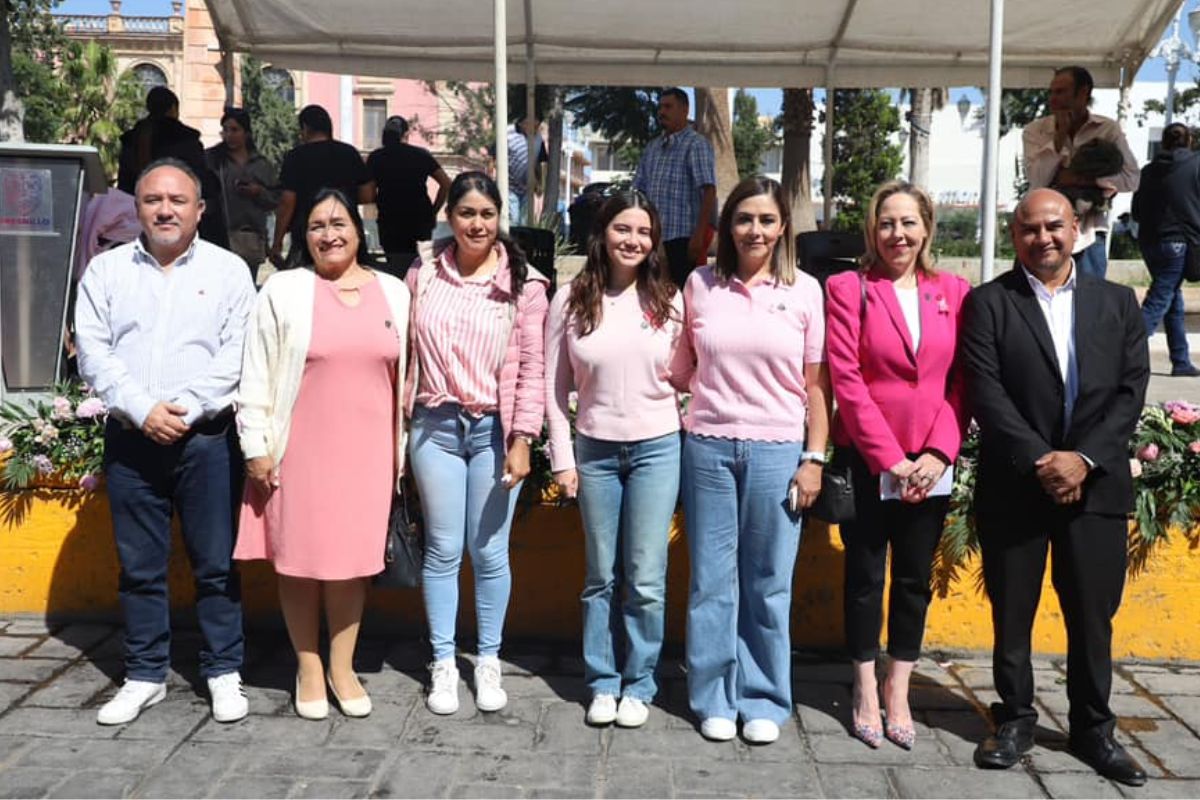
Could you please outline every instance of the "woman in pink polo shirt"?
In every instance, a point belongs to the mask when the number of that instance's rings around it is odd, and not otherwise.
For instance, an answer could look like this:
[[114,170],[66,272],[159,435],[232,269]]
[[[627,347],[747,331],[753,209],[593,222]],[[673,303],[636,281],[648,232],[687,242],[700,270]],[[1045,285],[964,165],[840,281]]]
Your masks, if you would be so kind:
[[694,271],[684,288],[685,330],[673,369],[676,381],[691,375],[681,476],[691,564],[686,650],[689,701],[706,739],[727,740],[734,738],[740,717],[743,737],[751,743],[772,743],[791,712],[790,642],[789,632],[792,574],[800,536],[801,510],[810,506],[819,494],[828,427],[830,394],[824,360],[824,319],[821,289],[813,277],[796,271],[789,202],[778,182],[757,176],[738,183],[724,205],[719,223],[717,264]]
[[[666,374],[682,325],[682,300],[669,278],[660,248],[661,228],[658,213],[644,195],[637,191],[615,195],[600,209],[589,244],[587,263],[578,277],[557,293],[551,305],[547,336],[547,400],[552,470],[563,494],[578,497],[584,524],[587,570],[583,592],[585,676],[593,696],[586,717],[588,724],[638,727],[644,723],[657,688],[654,675],[663,639],[669,523],[678,498],[680,462],[679,413],[676,393]],[[573,453],[567,399],[572,389],[578,392],[575,449]],[[611,608],[616,594],[621,611]]]
[[405,279],[412,294],[411,357],[406,404],[411,412],[410,461],[421,500],[425,524],[425,555],[422,585],[434,659],[427,707],[436,714],[453,714],[458,708],[455,644],[459,576],[465,544],[470,553],[475,581],[478,658],[474,671],[475,703],[481,711],[495,711],[506,706],[498,655],[511,587],[508,546],[513,511],[521,482],[530,471],[530,445],[541,433],[545,407],[544,326],[547,308],[547,279],[527,264],[520,249],[499,231],[500,194],[494,180],[479,171],[457,175],[448,192],[447,213],[455,240],[431,261],[411,268]]
[[[964,407],[957,361],[960,308],[970,286],[960,276],[935,272],[930,251],[934,233],[934,207],[926,192],[911,184],[895,181],[882,185],[869,203],[864,223],[866,247],[862,270],[835,275],[827,281],[828,356],[838,411],[832,431],[839,459],[846,458],[852,467],[856,499],[856,519],[840,527],[846,555],[844,601],[847,646],[855,665],[852,733],[873,749],[879,747],[884,736],[906,750],[911,748],[916,734],[908,702],[909,679],[920,651],[930,590],[931,564],[947,512],[951,477],[947,470],[957,456],[968,417]],[[888,672],[883,686],[886,726],[882,726],[875,670],[882,616],[882,600],[889,543],[891,547],[891,581],[888,627]]]

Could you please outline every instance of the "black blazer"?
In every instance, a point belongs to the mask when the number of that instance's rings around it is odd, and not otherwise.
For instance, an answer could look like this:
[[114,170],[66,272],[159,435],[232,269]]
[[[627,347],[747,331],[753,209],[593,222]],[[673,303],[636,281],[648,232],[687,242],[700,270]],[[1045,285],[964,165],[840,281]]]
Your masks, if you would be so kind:
[[1023,269],[1017,268],[972,291],[965,302],[961,352],[964,362],[970,408],[981,429],[981,448],[975,488],[976,513],[1027,518],[1046,512],[1055,505],[1036,477],[1035,460],[1053,450],[1077,450],[1096,463],[1084,484],[1082,511],[1125,516],[1133,507],[1133,491],[1129,463],[1129,443],[1143,406],[1149,375],[1149,356],[1143,320],[1132,289],[1078,273],[1075,291],[1075,343],[1079,388],[1069,429],[1064,429],[1064,388],[1049,327]]

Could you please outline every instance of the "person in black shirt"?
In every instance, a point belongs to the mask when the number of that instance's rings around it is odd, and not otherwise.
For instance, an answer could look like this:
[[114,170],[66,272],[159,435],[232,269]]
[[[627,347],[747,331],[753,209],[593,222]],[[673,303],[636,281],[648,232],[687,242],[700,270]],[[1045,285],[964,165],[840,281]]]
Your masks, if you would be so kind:
[[282,254],[283,238],[286,233],[291,232],[291,248],[286,266],[294,266],[294,257],[305,248],[304,226],[312,206],[312,198],[323,188],[337,189],[360,204],[369,204],[375,201],[375,186],[357,149],[351,145],[332,139],[332,120],[327,111],[319,105],[308,105],[299,114],[301,144],[285,154],[280,173],[281,198],[276,213],[276,223],[270,257],[277,268],[285,265]]
[[[388,255],[390,271],[402,274],[417,256],[418,242],[430,239],[436,223],[436,215],[444,203],[451,183],[450,179],[430,152],[405,141],[409,128],[407,121],[402,116],[391,116],[385,123],[382,134],[382,147],[372,152],[367,161],[367,169],[377,188],[378,229],[382,247]],[[430,202],[427,182],[431,177],[438,183],[437,197]]]

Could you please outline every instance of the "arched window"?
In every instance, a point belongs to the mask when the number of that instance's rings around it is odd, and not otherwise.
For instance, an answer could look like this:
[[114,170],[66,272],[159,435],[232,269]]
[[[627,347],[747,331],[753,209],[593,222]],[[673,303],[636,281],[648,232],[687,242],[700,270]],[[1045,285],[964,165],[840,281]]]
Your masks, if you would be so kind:
[[266,67],[263,71],[263,80],[266,87],[274,92],[286,102],[291,105],[295,106],[295,85],[291,75],[287,70],[275,67]]
[[148,63],[143,63],[133,67],[133,73],[142,85],[144,91],[148,92],[156,86],[168,86],[168,80],[166,74],[158,66]]

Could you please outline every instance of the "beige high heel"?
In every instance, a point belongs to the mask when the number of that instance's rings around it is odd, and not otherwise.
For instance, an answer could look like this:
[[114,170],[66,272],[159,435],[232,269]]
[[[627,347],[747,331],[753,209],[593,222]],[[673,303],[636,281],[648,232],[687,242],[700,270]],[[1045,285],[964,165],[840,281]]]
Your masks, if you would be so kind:
[[348,717],[359,718],[368,716],[372,710],[372,703],[364,688],[364,694],[357,698],[344,699],[339,696],[332,680],[332,676],[327,675],[328,686],[343,715]]
[[294,705],[297,715],[303,719],[314,720],[322,720],[327,718],[329,713],[329,706],[327,698],[322,698],[318,700],[304,701],[300,700],[300,680],[299,673],[297,673],[295,686]]

